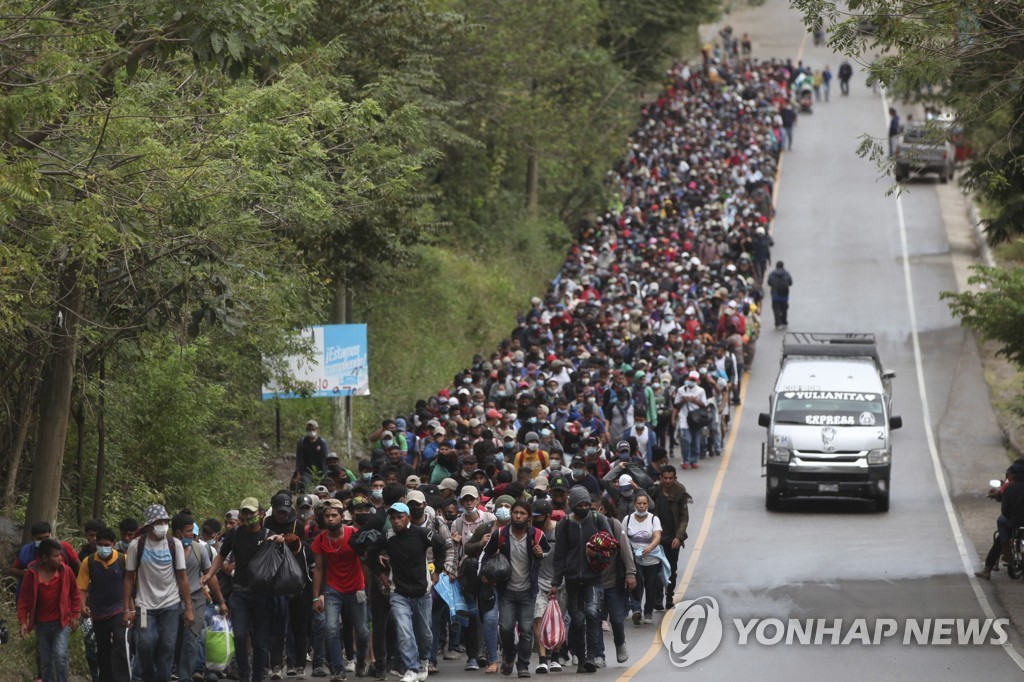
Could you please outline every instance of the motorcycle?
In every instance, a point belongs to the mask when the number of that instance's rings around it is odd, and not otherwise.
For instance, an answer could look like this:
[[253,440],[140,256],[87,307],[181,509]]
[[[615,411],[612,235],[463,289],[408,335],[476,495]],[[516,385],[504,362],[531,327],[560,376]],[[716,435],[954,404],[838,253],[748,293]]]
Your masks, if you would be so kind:
[[[1015,527],[1011,532],[1008,561],[1004,558],[1009,578],[1016,580],[1024,577],[1024,527]],[[1001,490],[1004,482],[1000,480],[994,479],[989,481],[990,490],[989,497],[998,501],[1001,497]]]

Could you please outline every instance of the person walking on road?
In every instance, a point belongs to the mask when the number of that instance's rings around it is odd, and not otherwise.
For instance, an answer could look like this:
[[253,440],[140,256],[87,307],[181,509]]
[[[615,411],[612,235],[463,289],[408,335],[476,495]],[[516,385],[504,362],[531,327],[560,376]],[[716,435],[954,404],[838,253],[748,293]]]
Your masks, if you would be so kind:
[[902,126],[900,118],[895,108],[890,107],[889,112],[890,118],[888,131],[889,151],[889,157],[894,157],[897,140],[901,132]]
[[853,74],[853,70],[851,65],[848,60],[843,60],[838,71],[838,77],[840,82],[841,96],[849,96],[849,83]]
[[785,270],[783,261],[777,261],[776,269],[767,277],[772,299],[772,307],[776,330],[784,330],[788,325],[789,291],[793,281],[791,275]]
[[784,132],[786,149],[792,151],[793,139],[793,129],[796,123],[797,113],[790,103],[786,102],[780,111],[780,115],[782,122],[782,127]]
[[62,558],[63,546],[51,537],[41,541],[37,549],[37,558],[30,563],[25,570],[17,608],[21,637],[25,639],[34,628],[37,636],[37,651],[40,667],[40,677],[43,682],[66,682],[68,678],[68,646],[70,631],[77,628],[81,609],[81,598],[74,571]]

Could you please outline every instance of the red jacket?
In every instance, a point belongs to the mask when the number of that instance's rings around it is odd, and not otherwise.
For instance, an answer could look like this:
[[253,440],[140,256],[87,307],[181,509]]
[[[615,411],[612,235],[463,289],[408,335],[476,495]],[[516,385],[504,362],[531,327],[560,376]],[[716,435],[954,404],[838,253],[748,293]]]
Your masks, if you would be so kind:
[[[80,617],[81,609],[81,597],[74,572],[67,564],[62,564],[57,578],[61,581],[60,590],[60,611],[62,628],[70,625]],[[37,610],[38,576],[38,560],[32,562],[28,567],[23,580],[17,606],[19,623],[28,625],[29,630],[33,629]]]

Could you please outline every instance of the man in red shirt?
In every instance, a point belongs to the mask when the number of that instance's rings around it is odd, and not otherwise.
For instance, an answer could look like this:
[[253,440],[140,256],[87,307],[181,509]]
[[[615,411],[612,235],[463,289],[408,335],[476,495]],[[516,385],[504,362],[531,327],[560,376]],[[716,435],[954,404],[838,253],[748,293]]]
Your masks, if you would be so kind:
[[42,682],[66,682],[68,678],[68,643],[71,630],[77,629],[81,610],[81,599],[74,571],[64,563],[62,544],[48,537],[38,545],[38,558],[27,566],[18,601],[18,615],[21,635],[24,639],[35,628]]
[[[327,651],[333,674],[332,680],[345,680],[345,668],[339,636],[342,620],[352,628],[356,641],[357,677],[365,677],[368,671],[367,659],[368,641],[366,606],[366,586],[360,558],[349,542],[357,529],[342,524],[343,503],[330,498],[323,513],[324,530],[314,539],[312,546],[315,562],[313,581],[314,608],[319,614],[326,611]],[[358,496],[352,499],[352,515],[371,507],[368,499]]]

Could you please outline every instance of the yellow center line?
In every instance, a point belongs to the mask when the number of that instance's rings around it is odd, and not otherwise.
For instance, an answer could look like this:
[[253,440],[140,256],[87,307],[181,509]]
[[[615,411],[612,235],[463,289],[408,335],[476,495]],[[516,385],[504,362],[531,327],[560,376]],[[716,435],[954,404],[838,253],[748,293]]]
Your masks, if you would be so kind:
[[[663,638],[663,629],[670,625],[677,605],[684,599],[691,582],[706,539],[709,534],[718,496],[720,494],[739,430],[739,426],[742,414],[742,406],[746,404],[746,394],[749,383],[749,372],[745,372],[741,393],[741,405],[736,408],[729,437],[709,496],[699,534],[678,584],[673,599],[673,607],[666,611],[659,627],[655,629],[653,641],[645,654],[619,677],[617,682],[624,682],[633,678],[658,655],[662,648]],[[772,197],[772,207],[777,208],[784,154],[780,151]],[[805,31],[795,61],[800,62],[806,47],[808,35]],[[774,233],[775,220],[773,215],[769,232]]]
[[672,615],[676,607],[683,599],[693,577],[696,566],[709,533],[717,499],[721,490],[729,464],[738,432],[742,411],[742,406],[746,401],[746,393],[749,382],[749,373],[745,373],[741,396],[741,405],[736,407],[727,444],[725,448],[715,480],[709,496],[700,530],[673,598],[673,607],[665,611],[660,627],[655,630],[654,639],[647,652],[618,678],[619,682],[632,679],[636,675],[661,652],[663,639],[662,628],[667,628],[672,621]]

